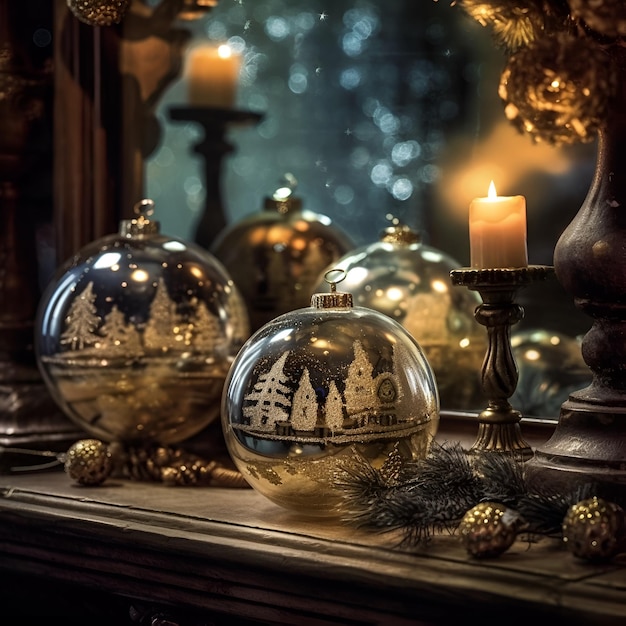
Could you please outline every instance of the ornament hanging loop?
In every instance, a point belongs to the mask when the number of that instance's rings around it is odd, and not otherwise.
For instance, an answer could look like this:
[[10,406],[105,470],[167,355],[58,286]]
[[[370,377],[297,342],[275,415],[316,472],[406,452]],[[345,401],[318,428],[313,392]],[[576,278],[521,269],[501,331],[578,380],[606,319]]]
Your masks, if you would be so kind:
[[[353,308],[353,298],[351,293],[337,292],[337,284],[345,279],[347,274],[345,270],[339,268],[335,268],[327,271],[324,275],[324,280],[330,285],[330,293],[321,293],[313,294],[311,301],[311,307],[319,309],[339,308],[348,309]],[[336,274],[336,279],[331,279],[330,276]]]
[[146,198],[139,201],[134,205],[133,210],[136,217],[128,220],[122,220],[120,224],[120,235],[130,238],[158,234],[160,231],[160,222],[150,219],[154,212],[155,203],[152,199]]
[[133,208],[134,215],[149,217],[154,214],[154,208],[155,204],[153,200],[148,198],[144,198],[135,204]]
[[[324,274],[324,280],[329,284],[331,293],[336,293],[337,288],[337,284],[341,282],[346,278],[347,274],[345,270],[339,268],[335,268],[328,271]],[[331,275],[336,275],[335,280],[330,277]]]

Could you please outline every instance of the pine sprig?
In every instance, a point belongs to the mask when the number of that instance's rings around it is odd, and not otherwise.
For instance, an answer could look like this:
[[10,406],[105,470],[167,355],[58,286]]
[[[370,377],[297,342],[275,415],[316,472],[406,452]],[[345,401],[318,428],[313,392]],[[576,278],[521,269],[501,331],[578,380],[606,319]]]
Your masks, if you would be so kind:
[[396,481],[391,486],[385,479],[382,471],[374,469],[364,458],[346,465],[336,473],[335,484],[342,494],[341,514],[345,522],[361,527],[384,531],[401,530],[403,534],[402,543],[413,545],[426,541],[435,533],[445,530],[453,531],[467,510],[479,502],[495,498],[499,501],[516,503],[524,489],[518,462],[512,457],[495,453],[477,457],[468,454],[458,442],[440,444],[435,442],[426,458],[405,463],[400,474],[405,479]]
[[494,453],[492,454],[480,454],[476,456],[475,469],[482,477],[482,489],[485,500],[508,504],[515,505],[526,492],[526,486],[524,476],[524,467],[522,462],[516,460],[514,456],[504,453]]
[[617,496],[614,489],[595,482],[590,481],[579,485],[574,489],[564,492],[556,492],[552,490],[530,492],[522,495],[517,505],[517,509],[527,523],[529,532],[542,535],[560,537],[562,530],[563,520],[569,508],[577,503],[594,496],[607,499],[622,507],[626,506],[626,498]]
[[614,84],[620,75],[622,54],[611,54],[622,49],[626,40],[626,4],[621,0],[457,0],[450,3],[459,6],[470,18],[490,29],[495,43],[504,50],[507,60],[498,89],[506,117],[520,132],[528,134],[534,142],[544,141],[556,146],[593,141],[606,119],[606,108],[614,93]]
[[387,480],[385,471],[373,468],[365,458],[358,457],[338,470],[335,477],[335,485],[341,494],[340,512],[344,523],[382,532],[399,531],[401,535],[400,543],[407,546],[415,546],[425,543],[436,533],[445,532],[454,533],[466,512],[481,502],[496,502],[514,510],[520,515],[523,527],[527,535],[560,536],[564,517],[571,506],[593,495],[611,499],[624,509],[626,502],[614,501],[615,493],[603,493],[602,484],[584,483],[567,492],[556,492],[548,486],[544,492],[537,484],[529,491],[524,462],[513,455],[497,452],[468,452],[457,442],[440,444],[434,441],[428,456],[416,461],[404,461],[391,482]]

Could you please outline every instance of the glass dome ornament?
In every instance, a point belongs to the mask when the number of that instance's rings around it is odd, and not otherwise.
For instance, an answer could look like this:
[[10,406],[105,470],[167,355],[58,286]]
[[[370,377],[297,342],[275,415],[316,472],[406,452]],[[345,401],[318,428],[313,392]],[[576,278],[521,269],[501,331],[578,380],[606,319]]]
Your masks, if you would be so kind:
[[354,247],[348,236],[332,223],[331,219],[325,215],[303,208],[301,199],[293,195],[298,181],[290,174],[286,174],[282,186],[273,193],[272,197],[265,199],[264,210],[250,215],[221,232],[211,246],[211,252],[224,264],[247,304],[251,328],[253,332],[279,315],[300,308],[308,306],[314,285],[321,271]]
[[279,316],[254,333],[241,349],[230,370],[224,388],[222,407],[222,423],[227,448],[236,466],[251,486],[276,504],[308,516],[337,516],[341,506],[341,490],[334,479],[337,472],[367,464],[378,471],[392,460],[410,461],[426,457],[439,424],[439,400],[434,374],[420,346],[404,327],[388,316],[368,308],[353,306],[352,294],[336,291],[336,284],[330,281],[331,292],[313,294],[310,306]]
[[160,233],[159,223],[151,219],[154,203],[143,199],[135,207],[136,218],[121,221],[119,231],[88,244],[62,266],[41,299],[36,320],[36,352],[39,368],[54,399],[68,416],[88,433],[104,441],[137,445],[143,442],[176,443],[195,435],[218,417],[223,384],[234,357],[249,334],[249,322],[241,297],[223,266],[202,247]]
[[[474,318],[474,311],[481,302],[480,296],[473,291],[452,289],[450,271],[461,266],[451,256],[422,242],[420,234],[394,218],[391,225],[382,232],[379,241],[356,248],[336,261],[332,267],[346,271],[345,289],[352,294],[357,305],[374,309],[396,320],[416,339],[423,350],[436,376],[442,410],[471,410],[481,407],[484,402],[480,374],[487,347],[486,333]],[[316,283],[317,290],[323,287],[324,277],[322,272]]]
[[550,419],[557,419],[562,405],[568,398],[571,393],[591,383],[592,377],[591,371],[584,361],[581,353],[580,338],[576,338],[548,329],[532,328],[513,333],[511,337],[512,352],[519,370],[519,380],[511,401],[525,416]]

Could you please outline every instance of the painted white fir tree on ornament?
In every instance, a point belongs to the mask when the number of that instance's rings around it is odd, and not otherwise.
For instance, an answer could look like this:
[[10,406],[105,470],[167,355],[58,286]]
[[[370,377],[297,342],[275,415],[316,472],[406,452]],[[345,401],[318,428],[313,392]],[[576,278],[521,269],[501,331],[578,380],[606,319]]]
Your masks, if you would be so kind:
[[154,298],[150,306],[149,319],[146,324],[144,332],[144,345],[148,351],[165,351],[182,346],[181,321],[177,311],[177,304],[170,299],[163,279],[159,277]]
[[125,352],[129,354],[136,354],[142,352],[141,341],[139,333],[134,325],[127,323],[124,315],[119,309],[117,305],[113,305],[112,309],[105,317],[99,332],[102,338],[99,343],[102,348],[120,352]]
[[355,417],[363,427],[366,422],[368,413],[377,405],[376,392],[373,382],[373,367],[360,341],[354,341],[354,359],[348,369],[348,373],[345,390],[346,408],[349,416]]
[[332,434],[343,429],[344,421],[344,404],[342,396],[338,389],[336,382],[333,379],[330,383],[328,393],[325,404],[325,422]]
[[212,349],[221,343],[223,343],[223,339],[218,318],[210,312],[207,306],[204,302],[199,302],[194,298],[195,309],[190,319],[189,327],[191,334],[189,341],[193,345],[196,350],[204,351]]
[[299,384],[294,394],[293,399],[291,413],[291,422],[292,428],[296,431],[314,431],[317,421],[317,415],[318,405],[316,393],[311,383],[310,376],[308,368],[304,368]]
[[251,427],[263,431],[273,431],[277,421],[288,421],[290,416],[288,409],[291,405],[290,397],[291,393],[288,380],[284,374],[283,369],[289,354],[288,350],[273,364],[269,372],[260,374],[255,383],[252,390],[246,397],[247,401],[254,403],[243,408],[243,416],[248,419]]
[[93,283],[90,282],[81,294],[72,302],[65,320],[65,327],[60,336],[60,345],[67,346],[72,350],[82,350],[88,345],[94,344],[97,340],[94,334],[100,322],[95,304],[96,295],[93,291]]

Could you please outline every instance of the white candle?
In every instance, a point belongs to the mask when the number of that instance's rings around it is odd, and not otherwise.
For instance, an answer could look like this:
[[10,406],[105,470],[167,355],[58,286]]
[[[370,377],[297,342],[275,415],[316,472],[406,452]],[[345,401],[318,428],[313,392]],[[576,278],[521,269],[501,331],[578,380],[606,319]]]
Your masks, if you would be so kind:
[[220,45],[203,45],[189,51],[187,57],[185,73],[188,87],[188,98],[190,106],[201,106],[221,108],[231,108],[235,105],[237,86],[240,68],[240,55],[233,53],[228,44]]
[[476,198],[471,202],[469,222],[471,267],[479,269],[492,268],[512,268],[528,266],[527,249],[526,202],[525,196],[498,197],[492,180],[487,198]]

